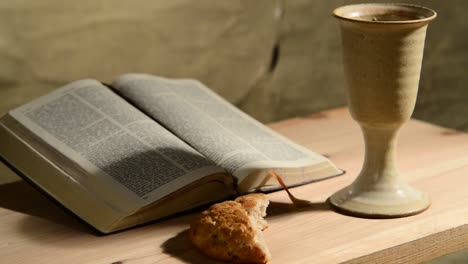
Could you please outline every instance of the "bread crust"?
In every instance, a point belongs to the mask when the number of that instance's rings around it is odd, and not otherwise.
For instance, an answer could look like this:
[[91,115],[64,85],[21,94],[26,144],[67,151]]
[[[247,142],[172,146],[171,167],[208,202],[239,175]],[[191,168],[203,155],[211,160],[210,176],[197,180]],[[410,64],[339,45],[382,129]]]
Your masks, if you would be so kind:
[[252,219],[247,210],[254,210],[258,203],[268,201],[264,194],[242,196],[234,201],[227,201],[213,205],[207,210],[199,214],[193,222],[189,231],[191,241],[202,251],[208,256],[219,260],[230,261],[237,263],[265,263],[270,259],[270,254],[264,243],[261,228]]
[[260,201],[268,201],[265,194],[261,193],[253,193],[255,194],[251,194],[237,197],[234,201],[235,201],[241,204],[243,208],[247,210],[254,209]]

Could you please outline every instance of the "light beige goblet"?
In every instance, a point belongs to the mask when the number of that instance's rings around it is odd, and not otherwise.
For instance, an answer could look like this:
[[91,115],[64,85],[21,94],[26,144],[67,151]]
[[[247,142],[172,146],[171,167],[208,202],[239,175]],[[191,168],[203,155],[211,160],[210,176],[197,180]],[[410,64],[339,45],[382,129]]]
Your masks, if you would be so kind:
[[331,196],[329,200],[334,207],[349,214],[366,217],[385,218],[408,216],[419,213],[428,208],[430,203],[427,195],[413,188],[401,177],[396,165],[396,145],[398,129],[411,117],[416,102],[427,24],[436,17],[436,12],[427,8],[404,4],[358,4],[345,6],[335,9],[334,16],[339,20],[341,29],[345,75],[347,79],[349,108],[352,116],[359,124],[363,132],[365,144],[365,160],[361,172],[352,184]]

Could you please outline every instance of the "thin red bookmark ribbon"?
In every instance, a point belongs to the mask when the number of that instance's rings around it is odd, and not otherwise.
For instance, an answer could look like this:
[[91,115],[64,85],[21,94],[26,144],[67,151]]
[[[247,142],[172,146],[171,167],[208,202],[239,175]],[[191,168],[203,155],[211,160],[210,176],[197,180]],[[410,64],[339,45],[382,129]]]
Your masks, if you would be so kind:
[[276,178],[276,179],[284,190],[286,191],[293,204],[299,207],[302,207],[311,205],[311,203],[310,201],[297,198],[290,192],[288,187],[286,185],[283,180],[278,174],[273,171],[269,171],[269,175],[272,177]]

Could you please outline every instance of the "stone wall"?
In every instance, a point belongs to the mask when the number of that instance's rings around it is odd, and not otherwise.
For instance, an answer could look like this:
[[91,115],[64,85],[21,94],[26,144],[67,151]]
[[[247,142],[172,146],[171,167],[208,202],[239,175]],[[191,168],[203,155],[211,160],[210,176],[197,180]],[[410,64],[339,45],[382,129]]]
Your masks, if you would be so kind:
[[[34,1],[3,0],[0,5],[0,114],[27,101],[70,81],[82,78],[95,78],[107,82],[124,72],[144,72],[171,77],[190,77],[199,79],[221,95],[262,121],[267,122],[305,114],[345,104],[338,24],[330,14],[334,7],[358,1],[264,0],[231,0],[227,1],[207,0],[160,0],[156,1],[140,0],[61,1],[55,0]],[[414,116],[438,124],[468,131],[468,91],[464,88],[468,77],[464,72],[468,65],[468,40],[464,36],[468,29],[464,11],[468,6],[468,2],[460,0],[444,1],[406,1],[426,5],[438,11],[439,17],[429,27],[418,102]]]

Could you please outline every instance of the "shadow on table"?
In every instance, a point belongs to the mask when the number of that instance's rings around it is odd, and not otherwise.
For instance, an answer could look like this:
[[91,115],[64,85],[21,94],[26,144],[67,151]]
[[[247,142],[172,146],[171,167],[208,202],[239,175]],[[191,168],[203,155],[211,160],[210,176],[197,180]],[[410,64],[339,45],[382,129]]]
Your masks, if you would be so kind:
[[25,223],[23,229],[27,231],[35,232],[34,229],[43,227],[43,220],[49,221],[56,224],[63,226],[72,231],[83,233],[89,233],[96,234],[98,233],[88,227],[70,213],[67,212],[65,208],[62,207],[37,190],[29,184],[24,181],[17,181],[0,185],[0,207],[21,213],[31,216],[30,218],[24,219]]
[[188,229],[181,232],[164,242],[161,246],[163,252],[177,259],[186,263],[202,263],[211,264],[226,263],[224,262],[220,262],[212,260],[205,256],[193,245],[189,239]]
[[313,202],[307,206],[297,206],[291,203],[271,202],[267,209],[267,218],[274,218],[293,214],[298,213],[311,212],[330,211],[332,209],[327,201],[321,202]]
[[[0,207],[27,215],[27,216],[20,219],[19,231],[30,237],[42,236],[50,231],[50,237],[60,236],[65,230],[68,236],[87,236],[91,235],[96,237],[100,236],[100,234],[69,211],[36,189],[25,181],[18,181],[0,185]],[[220,263],[215,261],[207,262],[209,260],[196,249],[189,241],[187,231],[184,231],[169,239],[161,246],[164,252],[187,263]],[[309,207],[296,207],[290,203],[271,202],[268,208],[268,213],[267,220],[304,212],[331,210],[327,202],[323,202],[312,203]],[[165,225],[188,226],[193,215],[185,213],[175,217],[171,217],[171,221],[162,221],[156,225],[144,225],[147,230],[158,229]],[[201,209],[191,212],[195,213]]]

